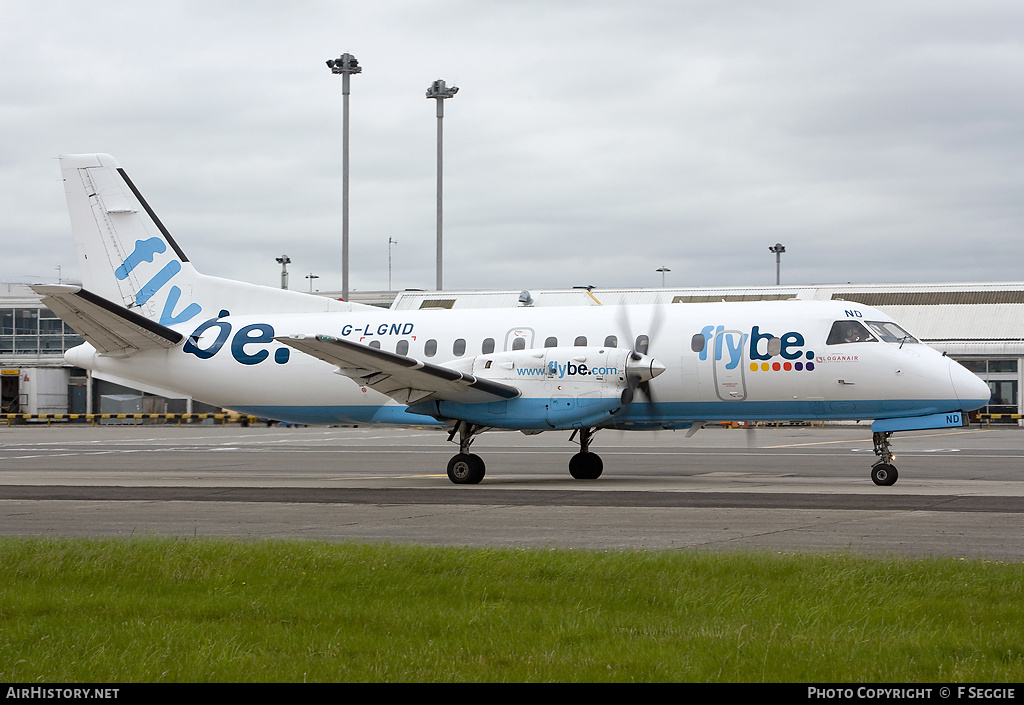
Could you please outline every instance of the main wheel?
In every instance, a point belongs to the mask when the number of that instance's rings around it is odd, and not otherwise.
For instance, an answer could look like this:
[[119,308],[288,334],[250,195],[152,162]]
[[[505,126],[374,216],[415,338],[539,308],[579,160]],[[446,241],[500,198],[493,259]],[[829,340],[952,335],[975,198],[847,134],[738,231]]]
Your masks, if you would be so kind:
[[890,486],[896,483],[898,476],[897,469],[893,465],[885,463],[880,463],[872,467],[871,474],[871,479],[876,485],[883,486]]
[[569,470],[572,477],[576,479],[586,480],[590,480],[599,478],[603,471],[603,462],[599,455],[590,452],[584,453],[581,452],[576,454],[570,459]]
[[485,465],[482,459],[475,454],[459,453],[451,458],[447,467],[447,473],[450,481],[456,484],[477,484],[481,482],[485,474]]

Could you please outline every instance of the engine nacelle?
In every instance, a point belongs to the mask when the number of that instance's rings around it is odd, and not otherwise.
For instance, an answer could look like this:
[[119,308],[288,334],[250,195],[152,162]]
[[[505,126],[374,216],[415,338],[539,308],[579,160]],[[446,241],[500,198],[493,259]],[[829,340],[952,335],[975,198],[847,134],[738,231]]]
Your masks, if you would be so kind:
[[632,388],[660,373],[665,368],[654,359],[622,348],[572,347],[556,347],[494,353],[453,361],[444,366],[481,378],[499,382],[521,389],[521,397],[506,401],[472,404],[443,401],[432,401],[410,407],[410,411],[447,418],[460,419],[486,426],[543,430],[577,428],[598,425],[632,400]]

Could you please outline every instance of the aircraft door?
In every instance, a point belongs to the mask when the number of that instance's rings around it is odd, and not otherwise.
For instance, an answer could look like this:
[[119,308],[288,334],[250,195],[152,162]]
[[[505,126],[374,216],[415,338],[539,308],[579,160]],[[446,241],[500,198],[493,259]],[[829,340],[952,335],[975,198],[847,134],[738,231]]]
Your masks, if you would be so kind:
[[747,393],[745,384],[746,350],[747,334],[737,330],[723,330],[716,333],[713,341],[714,359],[714,377],[717,396],[724,401],[741,401],[746,399]]
[[534,333],[533,329],[527,328],[516,328],[509,331],[506,335],[504,351],[509,351],[533,348],[533,343]]

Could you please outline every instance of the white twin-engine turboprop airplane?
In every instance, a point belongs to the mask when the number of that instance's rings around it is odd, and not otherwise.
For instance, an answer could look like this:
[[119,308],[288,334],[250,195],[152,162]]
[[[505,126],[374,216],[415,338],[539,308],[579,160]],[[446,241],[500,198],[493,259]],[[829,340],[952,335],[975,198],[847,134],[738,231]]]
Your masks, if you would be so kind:
[[552,430],[571,431],[581,446],[568,465],[572,477],[591,480],[601,475],[603,462],[589,447],[597,430],[698,429],[709,421],[871,419],[877,461],[870,472],[876,485],[891,485],[897,478],[888,439],[896,431],[966,425],[966,412],[988,403],[988,386],[959,364],[920,343],[882,312],[855,303],[806,301],[405,311],[390,310],[200,275],[116,161],[106,154],[61,156],[61,165],[84,286],[35,285],[45,304],[88,341],[66,353],[66,360],[99,376],[183,393],[208,403],[278,420],[310,424],[372,423],[445,426],[461,448],[448,464],[448,477],[456,484],[480,483],[485,463],[469,450],[476,434],[488,429],[514,429],[529,434]]

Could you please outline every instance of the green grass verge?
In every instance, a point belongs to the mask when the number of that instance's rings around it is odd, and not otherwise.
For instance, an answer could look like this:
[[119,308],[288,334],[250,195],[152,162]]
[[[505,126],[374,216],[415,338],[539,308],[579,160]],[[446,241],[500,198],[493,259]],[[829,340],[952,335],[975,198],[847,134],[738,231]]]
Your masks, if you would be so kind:
[[11,682],[549,681],[1024,682],[1024,565],[980,561],[879,559],[816,555],[490,550],[273,541],[0,539],[0,680]]

